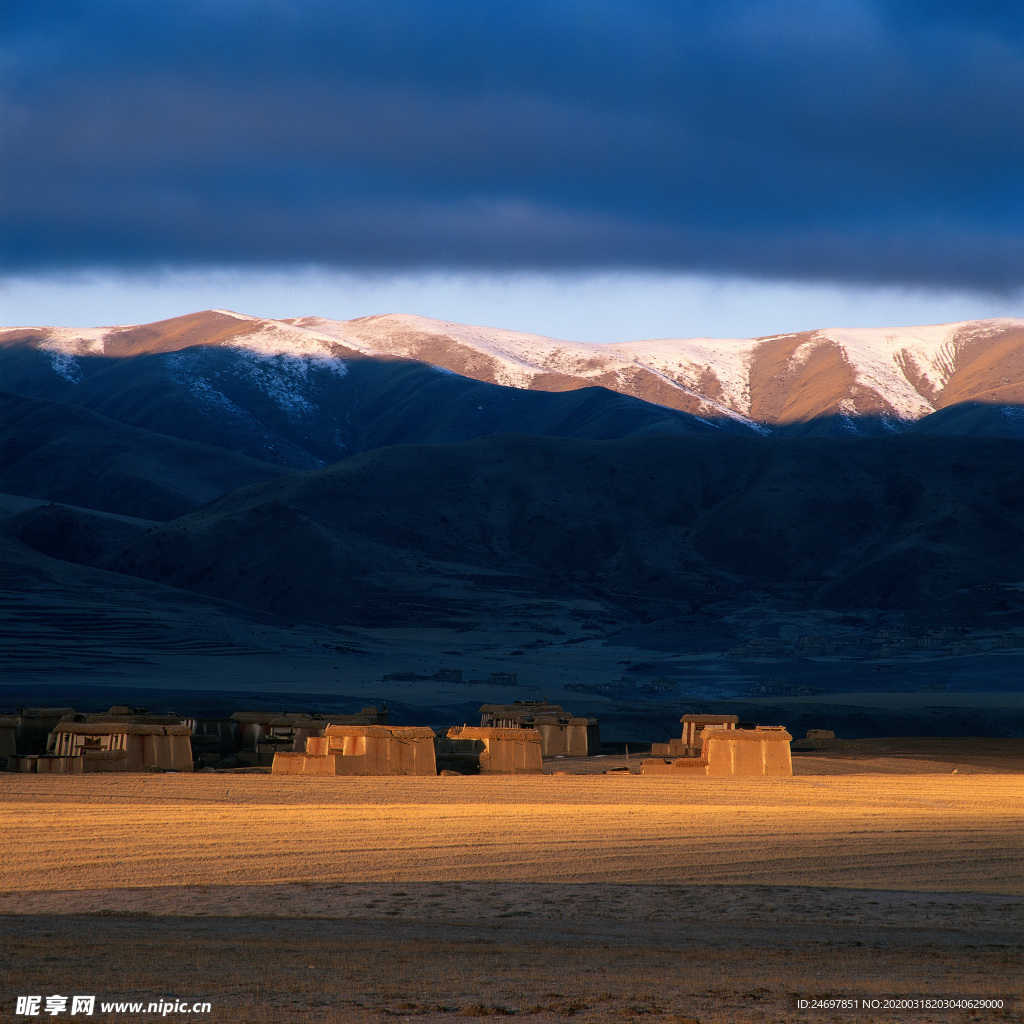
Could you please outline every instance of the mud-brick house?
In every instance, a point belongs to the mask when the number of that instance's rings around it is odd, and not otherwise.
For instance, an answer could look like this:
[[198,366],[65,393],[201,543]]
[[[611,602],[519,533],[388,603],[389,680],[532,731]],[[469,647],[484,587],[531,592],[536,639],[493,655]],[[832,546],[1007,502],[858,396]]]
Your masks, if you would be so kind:
[[685,757],[670,759],[658,757],[643,760],[640,774],[648,775],[682,777],[705,776],[792,776],[791,736],[783,726],[758,726],[754,728],[704,731],[701,755],[697,758]]
[[331,724],[326,727],[324,737],[307,737],[305,752],[279,751],[273,758],[273,773],[278,774],[348,776],[437,775],[434,730],[424,727],[407,727],[376,725],[345,725]]
[[793,750],[819,750],[837,747],[835,731],[821,728],[812,728],[807,730],[806,737],[801,740],[796,740],[792,745]]
[[686,714],[680,720],[683,727],[681,738],[671,740],[666,743],[653,743],[651,751],[652,757],[697,757],[701,755],[704,731],[709,733],[716,730],[735,730],[739,722],[738,715],[706,715]]
[[237,750],[240,760],[270,767],[277,752],[304,752],[307,737],[322,737],[329,724],[386,725],[388,721],[388,709],[379,710],[374,706],[367,706],[355,715],[326,715],[303,713],[257,712],[236,712],[231,720],[238,730]]
[[[306,714],[283,714],[279,712],[258,711],[256,712],[237,712],[232,715],[230,721],[234,727],[236,740],[236,750],[246,750],[257,751],[260,743],[270,740],[275,735],[275,723],[280,722],[284,723],[299,718],[309,719],[313,716]],[[323,722],[321,727],[326,727],[327,722]]]
[[732,775],[792,776],[791,736],[784,726],[757,726],[756,728],[713,732],[705,737],[701,758],[707,761],[709,776]]
[[84,770],[84,758],[80,756],[61,757],[45,754],[43,755],[21,755],[9,759],[9,770],[21,773],[52,774],[82,774]]
[[74,713],[74,709],[69,707],[34,707],[22,708],[18,707],[14,716],[15,724],[15,737],[16,751],[18,755],[42,754],[46,752],[51,731],[61,720]]
[[[1,716],[0,721],[0,762],[3,762],[17,754],[16,738],[17,732],[17,718],[10,716]],[[5,766],[0,763],[0,768]]]
[[600,735],[598,719],[572,716],[560,706],[546,702],[528,702],[524,701],[506,705],[485,704],[480,708],[482,728],[535,730],[540,733],[542,757],[577,757],[592,756],[600,753]]
[[542,747],[541,734],[535,729],[516,729],[473,727],[464,726],[449,729],[446,738],[439,739],[436,752],[438,768],[458,771],[464,774],[489,773],[504,773],[509,774],[538,773],[542,772]]
[[83,771],[140,771],[154,767],[191,773],[193,766],[189,727],[182,724],[144,724],[128,721],[76,721],[72,719],[60,722],[53,730],[47,754],[51,757],[68,759],[83,758]]
[[322,736],[331,719],[316,715],[289,713],[240,712],[232,716],[232,723],[238,730],[237,749],[240,762],[270,767],[277,752],[304,751],[306,739],[311,736]]
[[196,745],[224,756],[234,755],[239,745],[239,724],[229,718],[204,718],[192,717],[182,720],[189,728]]

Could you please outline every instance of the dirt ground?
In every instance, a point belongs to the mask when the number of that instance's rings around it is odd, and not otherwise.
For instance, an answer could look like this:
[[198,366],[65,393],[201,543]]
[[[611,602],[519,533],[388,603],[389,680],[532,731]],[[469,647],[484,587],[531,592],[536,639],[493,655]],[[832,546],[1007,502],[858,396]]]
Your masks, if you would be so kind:
[[[839,740],[831,747],[818,750],[793,750],[794,776],[866,774],[1024,774],[1024,739],[977,737],[892,737],[888,738]],[[650,756],[647,747],[634,746],[628,758],[623,754],[581,758],[550,758],[543,763],[545,773],[598,774],[627,768],[634,774],[640,774],[642,759]]]
[[[684,1022],[1024,1020],[1024,775],[993,770],[998,751],[978,770],[921,772],[919,761],[949,764],[950,750],[895,752],[881,748],[799,754],[794,779],[660,779],[626,775],[412,779],[317,779],[225,774],[60,777],[0,775],[0,1020],[12,1019],[17,994],[95,993],[99,1000],[209,999],[218,1023],[445,1021],[474,1016],[514,1016],[525,1021]],[[800,1010],[797,998],[1002,997],[1003,1010]],[[838,770],[881,760],[904,765],[902,773]]]

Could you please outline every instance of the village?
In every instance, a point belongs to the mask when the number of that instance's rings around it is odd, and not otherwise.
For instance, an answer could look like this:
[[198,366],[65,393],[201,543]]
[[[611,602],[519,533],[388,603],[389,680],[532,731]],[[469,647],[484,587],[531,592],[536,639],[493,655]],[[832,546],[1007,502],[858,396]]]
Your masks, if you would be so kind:
[[[15,773],[69,775],[103,772],[215,772],[310,776],[436,776],[565,772],[565,762],[603,757],[598,719],[575,716],[556,704],[543,700],[481,705],[479,725],[457,725],[438,732],[427,726],[391,725],[387,706],[367,706],[354,715],[326,715],[302,712],[239,711],[226,718],[193,718],[151,713],[145,708],[116,705],[103,713],[77,713],[72,707],[28,707],[0,717],[0,768]],[[605,773],[681,778],[695,776],[791,776],[793,738],[784,726],[741,722],[736,715],[682,715],[682,735],[664,742],[653,741],[646,756],[634,747],[633,762],[611,767]],[[829,730],[812,730],[795,748],[819,748],[835,738]]]

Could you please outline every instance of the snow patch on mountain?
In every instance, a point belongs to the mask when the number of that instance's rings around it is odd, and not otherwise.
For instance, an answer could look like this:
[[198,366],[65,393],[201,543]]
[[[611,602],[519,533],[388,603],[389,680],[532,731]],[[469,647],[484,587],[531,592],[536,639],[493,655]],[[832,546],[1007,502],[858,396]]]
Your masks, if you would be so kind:
[[389,355],[418,358],[425,345],[449,340],[464,351],[474,352],[487,358],[495,383],[522,389],[529,388],[538,375],[556,369],[559,360],[555,353],[561,351],[577,361],[594,359],[589,350],[601,350],[603,346],[561,341],[521,332],[465,325],[408,314],[392,314],[349,321],[332,321],[320,318],[303,318],[295,324],[335,339],[368,355]]
[[243,321],[259,321],[263,319],[255,316],[239,313],[235,311],[226,309],[213,309],[212,312],[231,317]]
[[73,385],[81,382],[83,375],[77,357],[91,355],[103,355],[105,338],[111,332],[111,328],[78,329],[54,327],[46,329],[45,337],[38,343],[38,349],[48,355],[54,371]]
[[[958,367],[959,354],[967,341],[992,336],[1009,329],[1024,328],[1024,320],[1013,318],[997,318],[986,320],[902,328],[863,328],[855,329],[829,328],[816,333],[839,344],[855,371],[858,383],[883,395],[900,419],[915,420],[935,411],[934,396],[940,394]],[[908,361],[932,393],[924,395],[908,377],[905,368]]]
[[[347,366],[336,351],[335,341],[329,336],[281,322],[253,318],[258,327],[250,333],[234,336],[225,340],[222,346],[245,351],[257,359],[278,360],[291,360],[307,367],[311,362],[342,377],[347,373]],[[297,365],[290,372],[299,373],[306,372]]]
[[83,378],[82,370],[76,358],[62,351],[55,350],[48,352],[53,370],[72,384],[79,384]]
[[723,339],[696,338],[692,339],[663,339],[612,344],[607,347],[638,364],[661,373],[674,383],[703,395],[707,392],[706,377],[710,372],[721,390],[721,398],[717,401],[733,414],[740,413],[745,419],[750,411],[750,366],[754,351],[758,343],[757,339]]
[[45,329],[47,335],[39,344],[39,348],[44,351],[59,353],[70,356],[103,355],[105,338],[115,329],[110,327],[80,329],[74,328],[50,327]]
[[955,368],[956,354],[952,341],[960,325],[948,324],[916,328],[886,329],[882,328],[844,329],[830,328],[817,332],[819,337],[827,338],[839,345],[854,371],[857,383],[883,397],[899,418],[913,421],[934,411],[933,395],[923,394],[907,376],[905,366],[908,361],[936,395],[946,385]]
[[203,361],[201,355],[193,350],[188,350],[167,356],[165,365],[177,382],[181,384],[196,398],[203,404],[216,408],[246,422],[255,422],[247,411],[241,408],[212,383],[201,364]]

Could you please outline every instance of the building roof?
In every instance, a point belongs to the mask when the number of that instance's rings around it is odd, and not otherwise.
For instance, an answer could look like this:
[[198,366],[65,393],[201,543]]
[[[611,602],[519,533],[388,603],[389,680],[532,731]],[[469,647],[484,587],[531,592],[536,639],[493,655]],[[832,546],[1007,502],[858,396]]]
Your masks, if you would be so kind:
[[373,707],[368,707],[355,714],[323,714],[264,712],[236,712],[231,717],[232,722],[247,724],[264,724],[277,727],[301,727],[308,724],[322,726],[333,722],[341,724],[375,724],[375,720],[384,713]]
[[69,721],[62,721],[54,728],[53,733],[68,733],[84,735],[108,735],[117,734],[140,735],[177,735],[190,736],[190,730],[187,725],[169,724],[142,724],[130,722],[110,721],[81,722]]
[[485,704],[480,707],[480,713],[486,713],[517,718],[524,716],[535,716],[539,714],[551,715],[564,714],[564,710],[561,706],[540,701],[538,702],[518,702],[511,704]]
[[11,716],[0,716],[0,728],[16,728],[18,724],[18,718]]
[[686,714],[679,721],[683,723],[690,723],[703,725],[712,724],[737,724],[740,720],[738,716],[734,715],[714,715]]
[[178,725],[183,724],[181,719],[178,715],[172,714],[160,715],[144,713],[114,714],[108,713],[91,713],[66,716],[62,721],[69,721],[73,720],[80,723],[120,723],[162,726]]
[[313,715],[308,713],[283,713],[279,711],[253,711],[247,712],[243,711],[232,714],[231,721],[243,723],[248,723],[282,725],[306,721],[330,721],[322,716]]
[[758,741],[791,741],[792,737],[784,726],[759,726],[754,729],[715,731],[705,735],[705,742],[727,742]]
[[325,736],[346,736],[384,738],[392,738],[404,740],[427,738],[434,738],[435,734],[433,730],[427,727],[410,727],[363,724],[333,724],[326,726]]
[[541,742],[540,733],[534,729],[517,729],[482,727],[457,726],[448,730],[447,737],[454,740],[495,739],[507,740],[519,742]]

